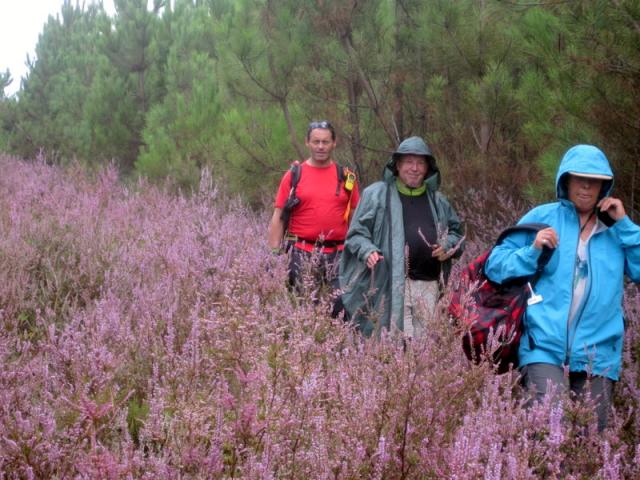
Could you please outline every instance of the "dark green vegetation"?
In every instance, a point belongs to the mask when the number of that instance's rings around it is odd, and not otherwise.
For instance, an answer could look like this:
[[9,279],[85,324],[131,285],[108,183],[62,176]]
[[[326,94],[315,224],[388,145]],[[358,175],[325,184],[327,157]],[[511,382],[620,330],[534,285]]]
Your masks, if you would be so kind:
[[[549,198],[553,172],[561,154],[573,143],[595,143],[608,154],[617,172],[617,191],[631,210],[640,203],[634,196],[640,152],[640,8],[639,0],[540,1],[448,0],[185,0],[115,0],[117,13],[112,19],[96,6],[80,7],[66,0],[59,15],[44,25],[29,75],[15,98],[0,97],[0,149],[31,159],[41,150],[49,160],[64,162],[75,158],[89,165],[115,161],[123,172],[171,180],[187,189],[197,184],[201,167],[209,167],[220,184],[256,203],[271,197],[276,182],[291,160],[304,155],[303,136],[309,119],[330,119],[339,133],[338,160],[357,169],[365,184],[377,179],[389,152],[399,139],[412,134],[424,135],[432,145],[449,185],[465,191],[478,182],[528,186],[530,198]],[[10,77],[0,74],[0,94]]]

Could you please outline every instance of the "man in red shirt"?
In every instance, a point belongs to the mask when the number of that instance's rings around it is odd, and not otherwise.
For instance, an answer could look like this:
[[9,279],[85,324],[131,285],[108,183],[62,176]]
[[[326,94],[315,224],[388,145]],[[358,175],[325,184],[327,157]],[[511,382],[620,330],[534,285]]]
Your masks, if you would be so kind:
[[[270,222],[268,234],[268,245],[274,251],[280,251],[286,230],[290,247],[289,282],[291,286],[299,286],[302,265],[317,251],[319,261],[315,273],[318,281],[330,284],[334,289],[338,287],[337,271],[339,260],[351,215],[359,200],[358,186],[352,173],[336,164],[332,158],[332,154],[336,146],[336,137],[334,127],[327,121],[309,123],[305,143],[311,156],[299,165],[299,180],[292,192],[292,169],[288,170],[282,178],[276,197],[274,213]],[[283,217],[283,211],[291,201],[292,194],[298,199],[297,204],[289,210],[289,220],[286,226]]]

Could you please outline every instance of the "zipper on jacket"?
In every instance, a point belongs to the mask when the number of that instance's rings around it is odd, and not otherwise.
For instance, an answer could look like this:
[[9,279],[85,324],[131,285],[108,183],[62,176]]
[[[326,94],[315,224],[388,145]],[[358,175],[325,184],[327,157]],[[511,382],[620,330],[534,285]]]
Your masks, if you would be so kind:
[[[435,194],[428,189],[427,188],[426,194],[428,199],[429,207],[431,210],[434,221],[434,225],[436,229],[437,242],[440,238],[440,233],[444,228],[440,221],[440,217],[437,206],[435,198]],[[444,244],[442,247],[445,248]]]
[[574,263],[572,268],[573,270],[571,286],[571,303],[570,301],[567,317],[565,323],[566,327],[565,356],[564,365],[569,367],[570,363],[571,352],[570,347],[570,325],[569,320],[571,313],[571,306],[573,305],[574,293],[574,287],[576,272],[575,263],[577,259],[577,249],[579,248],[580,236],[580,218],[576,210],[574,210],[577,217],[578,229],[578,234],[577,239],[576,250],[574,253]]
[[[593,274],[590,261],[591,257],[591,239],[598,233],[596,232],[590,236],[586,247],[587,253],[587,258],[588,280],[579,309],[577,310],[572,322],[573,328],[571,329],[569,324],[569,320],[567,317],[567,334],[565,358],[565,365],[570,366],[571,351],[577,330],[579,321],[580,321],[588,300],[592,286]],[[575,262],[574,267],[573,278],[575,282]],[[572,281],[572,304],[574,293]],[[580,231],[578,237],[578,246],[580,241]],[[573,330],[573,335],[571,335],[571,330]],[[576,250],[576,259],[577,257],[577,248]],[[571,308],[571,304],[570,306],[569,315]]]

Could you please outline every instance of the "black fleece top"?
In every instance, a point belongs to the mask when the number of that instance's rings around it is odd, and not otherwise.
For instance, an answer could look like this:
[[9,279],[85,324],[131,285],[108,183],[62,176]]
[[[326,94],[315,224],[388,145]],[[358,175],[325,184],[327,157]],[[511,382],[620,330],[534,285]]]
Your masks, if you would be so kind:
[[422,235],[432,245],[437,244],[437,233],[435,223],[429,203],[429,199],[425,191],[419,196],[406,195],[399,191],[403,210],[403,218],[405,238],[405,243],[408,247],[408,278],[416,280],[437,280],[440,274],[441,262],[432,256],[432,248],[423,240]]

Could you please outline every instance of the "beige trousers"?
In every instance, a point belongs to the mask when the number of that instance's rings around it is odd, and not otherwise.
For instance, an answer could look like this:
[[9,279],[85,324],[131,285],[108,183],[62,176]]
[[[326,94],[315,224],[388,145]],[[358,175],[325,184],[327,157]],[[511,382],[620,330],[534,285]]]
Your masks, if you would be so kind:
[[434,314],[439,294],[439,282],[435,281],[413,280],[406,277],[405,282],[403,319],[404,321],[404,334],[409,337],[416,338],[421,338],[425,333],[426,329]]

